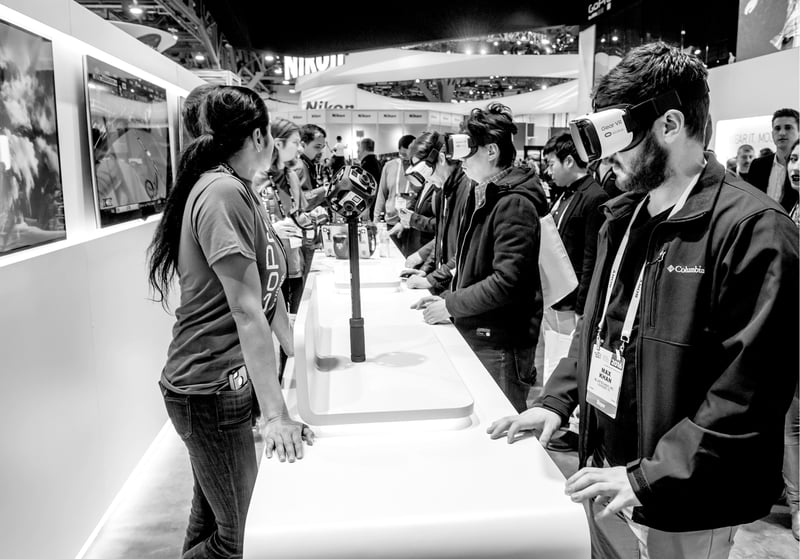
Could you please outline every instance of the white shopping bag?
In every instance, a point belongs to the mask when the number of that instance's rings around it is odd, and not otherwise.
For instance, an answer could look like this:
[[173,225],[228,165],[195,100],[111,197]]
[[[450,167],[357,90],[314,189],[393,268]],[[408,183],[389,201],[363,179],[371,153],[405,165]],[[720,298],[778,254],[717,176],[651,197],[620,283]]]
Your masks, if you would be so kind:
[[543,386],[546,384],[550,376],[562,358],[567,356],[572,339],[572,334],[561,334],[555,331],[548,330],[544,332],[544,342],[545,346],[542,382]]
[[540,219],[541,228],[539,262],[544,307],[548,308],[562,299],[576,288],[578,284],[577,278],[551,214],[548,214]]

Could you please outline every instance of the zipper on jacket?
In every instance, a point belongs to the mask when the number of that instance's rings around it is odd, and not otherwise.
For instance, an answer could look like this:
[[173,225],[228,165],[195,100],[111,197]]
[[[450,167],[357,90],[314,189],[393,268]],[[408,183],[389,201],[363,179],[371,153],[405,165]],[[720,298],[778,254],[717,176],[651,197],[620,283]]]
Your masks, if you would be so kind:
[[663,267],[664,258],[668,248],[664,246],[656,258],[652,261],[648,263],[648,266],[655,266],[652,287],[648,303],[648,327],[655,327],[655,321],[657,297],[657,289]]

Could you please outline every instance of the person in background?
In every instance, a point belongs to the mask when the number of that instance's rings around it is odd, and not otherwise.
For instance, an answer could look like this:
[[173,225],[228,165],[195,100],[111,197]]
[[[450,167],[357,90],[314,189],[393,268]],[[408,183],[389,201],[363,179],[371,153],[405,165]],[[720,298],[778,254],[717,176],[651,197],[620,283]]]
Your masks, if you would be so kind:
[[[360,166],[366,171],[372,175],[375,180],[375,184],[378,185],[381,175],[381,169],[380,164],[374,152],[375,148],[374,140],[370,138],[363,138],[358,145],[358,158]],[[369,221],[374,221],[374,203],[369,206],[368,215]]]
[[753,160],[755,152],[753,147],[748,144],[744,144],[738,147],[735,162],[736,160],[735,174],[744,180],[750,183],[749,178],[750,167]]
[[764,147],[759,150],[759,157],[767,157],[772,155],[775,153],[768,147]]
[[345,159],[347,148],[346,144],[344,144],[341,136],[336,136],[336,142],[332,149],[331,172],[334,176],[338,170],[345,165]]
[[780,492],[784,418],[798,379],[798,246],[796,226],[774,201],[731,174],[704,148],[703,131],[709,109],[708,72],[701,59],[660,41],[633,48],[596,86],[592,104],[596,110],[623,104],[636,105],[678,89],[682,103],[653,116],[637,144],[608,156],[624,194],[605,205],[606,220],[599,233],[597,260],[579,332],[567,358],[561,360],[535,406],[520,416],[498,419],[488,429],[491,437],[514,441],[519,430],[535,430],[545,445],[576,405],[580,405],[579,471],[567,480],[566,493],[586,507],[595,557],[616,557],[613,543],[603,536],[607,530],[626,530],[642,555],[654,559],[728,557],[737,527],[767,515]]
[[737,158],[735,157],[730,157],[726,162],[726,170],[734,174],[736,174],[737,166]]
[[798,194],[791,188],[786,170],[786,164],[792,144],[798,137],[798,130],[800,119],[797,110],[788,108],[778,109],[773,115],[772,122],[772,136],[776,146],[776,152],[772,155],[757,158],[751,163],[748,182],[782,205],[788,213],[798,200]]
[[[540,373],[544,370],[544,360],[546,345],[545,336],[548,331],[567,336],[571,336],[583,314],[584,306],[595,263],[598,231],[605,220],[599,207],[609,199],[607,194],[588,172],[587,165],[580,157],[569,132],[549,138],[543,149],[543,155],[547,163],[548,171],[554,182],[563,192],[554,202],[550,210],[579,283],[572,292],[550,307],[545,308],[536,353],[535,366]],[[561,438],[554,440],[548,448],[556,451],[577,450],[577,417]]]
[[[798,398],[798,387],[796,386],[793,400],[786,418],[784,437],[784,458],[783,473],[785,485],[786,499],[791,515],[791,531],[796,540],[800,540],[800,402]],[[795,140],[791,149],[787,165],[787,171],[791,186],[795,192],[800,191],[800,140]],[[789,215],[800,229],[800,212],[799,205],[796,201]]]
[[448,160],[444,152],[444,136],[437,131],[426,131],[410,146],[410,157],[414,164],[428,160],[433,152],[437,153],[429,182],[437,189],[434,210],[436,217],[436,230],[434,239],[407,258],[407,268],[400,273],[407,277],[406,286],[411,289],[427,289],[436,296],[449,288],[455,266],[455,260],[459,222],[470,191],[471,181],[464,173],[460,159]]
[[[398,142],[398,157],[387,162],[383,167],[381,172],[374,210],[374,215],[378,220],[382,216],[387,225],[391,229],[400,221],[395,205],[397,196],[401,193],[409,193],[410,189],[405,173],[409,165],[409,147],[416,138],[412,135],[403,135]],[[403,239],[392,233],[391,238],[403,255],[407,256],[408,252],[405,248]]]
[[282,286],[282,293],[290,314],[296,314],[298,309],[303,290],[304,276],[304,258],[301,252],[303,232],[296,221],[307,224],[308,218],[304,216],[305,202],[297,175],[293,170],[288,167],[288,163],[295,160],[300,149],[300,128],[289,120],[278,118],[271,123],[270,128],[274,143],[273,154],[270,167],[257,173],[254,179],[254,187],[264,201],[277,235],[281,241],[287,256],[287,277]]
[[185,148],[180,158],[177,176],[149,249],[149,283],[163,305],[166,300],[176,274],[181,294],[172,339],[159,384],[170,419],[187,448],[192,466],[194,493],[182,556],[196,558],[241,558],[244,527],[258,468],[251,422],[254,392],[266,419],[264,436],[268,459],[275,453],[281,461],[303,458],[303,441],[311,445],[315,435],[308,427],[290,417],[281,392],[272,340],[273,331],[283,347],[291,348],[291,332],[280,290],[286,271],[285,255],[249,178],[268,165],[274,150],[267,109],[260,95],[244,87],[221,86],[207,93],[201,108],[200,135]]
[[606,161],[602,159],[594,163],[593,170],[594,179],[599,183],[610,199],[617,197],[623,193],[616,185],[616,176],[614,173],[612,165]]
[[317,172],[317,165],[325,146],[326,133],[324,129],[314,124],[305,124],[300,130],[300,143],[301,147],[300,158],[301,165],[295,167],[306,202],[306,211],[311,211],[324,203],[326,190],[322,185]]
[[458,234],[456,266],[449,290],[438,296],[425,296],[412,307],[423,311],[424,320],[430,324],[452,321],[517,411],[526,409],[528,392],[535,379],[534,355],[542,314],[542,292],[538,266],[540,234],[539,211],[547,211],[544,193],[532,171],[513,167],[516,151],[512,138],[517,131],[510,110],[502,104],[492,103],[485,109],[474,108],[465,124],[475,150],[463,163],[464,173],[475,182],[468,197]]

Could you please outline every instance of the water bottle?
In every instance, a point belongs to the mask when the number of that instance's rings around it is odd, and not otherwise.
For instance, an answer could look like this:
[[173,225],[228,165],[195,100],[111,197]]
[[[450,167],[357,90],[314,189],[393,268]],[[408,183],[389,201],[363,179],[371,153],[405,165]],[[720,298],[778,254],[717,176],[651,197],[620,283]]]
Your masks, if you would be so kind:
[[378,216],[378,221],[376,225],[377,229],[377,239],[378,243],[379,257],[389,257],[389,246],[390,240],[387,225],[385,221],[385,215],[382,211]]

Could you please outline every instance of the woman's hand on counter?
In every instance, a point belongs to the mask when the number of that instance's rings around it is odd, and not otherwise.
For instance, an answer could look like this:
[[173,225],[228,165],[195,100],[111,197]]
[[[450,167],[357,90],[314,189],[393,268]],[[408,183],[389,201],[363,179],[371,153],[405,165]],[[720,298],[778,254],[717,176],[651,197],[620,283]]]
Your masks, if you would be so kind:
[[279,460],[284,463],[287,459],[290,463],[303,458],[303,442],[309,445],[313,445],[315,437],[314,433],[307,425],[283,415],[279,415],[266,421],[264,430],[265,450],[267,458],[272,458],[273,454],[277,454]]
[[486,429],[491,439],[497,439],[506,434],[508,444],[515,442],[517,435],[523,431],[532,431],[539,434],[539,440],[543,447],[546,447],[555,431],[561,427],[562,419],[556,412],[540,407],[533,407],[516,416],[508,416],[495,421]]
[[413,275],[409,277],[406,284],[407,288],[412,289],[430,289],[432,286],[423,273],[418,275]]

